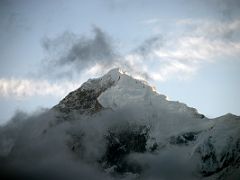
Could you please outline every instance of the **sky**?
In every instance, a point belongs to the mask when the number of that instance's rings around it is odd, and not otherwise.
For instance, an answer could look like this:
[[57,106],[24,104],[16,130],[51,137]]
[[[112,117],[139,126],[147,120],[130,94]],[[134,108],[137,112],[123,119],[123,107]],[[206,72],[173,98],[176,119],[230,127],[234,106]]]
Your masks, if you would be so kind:
[[229,113],[240,115],[240,0],[140,0],[71,0],[67,1],[55,0],[1,0],[0,7],[0,124],[6,122],[18,111],[34,112],[42,108],[50,108],[56,104],[71,91],[77,88],[88,79],[101,76],[112,68],[119,67],[136,78],[147,80],[161,94],[165,94],[170,100],[183,102],[209,117],[212,118]]

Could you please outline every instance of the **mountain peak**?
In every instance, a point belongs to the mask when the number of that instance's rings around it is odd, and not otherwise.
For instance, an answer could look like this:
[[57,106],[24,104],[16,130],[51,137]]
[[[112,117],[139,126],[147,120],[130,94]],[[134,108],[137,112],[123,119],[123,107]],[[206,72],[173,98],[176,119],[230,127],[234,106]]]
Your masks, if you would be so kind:
[[118,68],[114,68],[108,71],[109,72],[105,74],[107,75],[114,76],[124,74],[123,70],[121,70],[121,69],[117,67]]
[[98,111],[102,109],[103,108],[101,104],[99,103],[97,98],[106,90],[111,87],[115,85],[119,80],[123,73],[119,68],[113,68],[115,69],[111,69],[108,73],[99,78],[90,79],[84,83],[83,83],[81,87],[74,91],[69,93],[64,99],[60,101],[61,102],[52,108],[61,112],[63,112],[68,113],[74,111],[78,111],[81,113],[93,113]]
[[[221,117],[210,120],[202,114],[199,114],[196,109],[189,107],[185,104],[179,102],[166,100],[166,96],[158,94],[151,86],[124,73],[118,68],[114,68],[100,78],[90,79],[86,82],[78,89],[72,92],[67,96],[54,108],[62,112],[65,120],[74,119],[71,115],[71,111],[86,115],[90,115],[94,114],[94,116],[87,116],[91,118],[100,117],[104,123],[108,122],[108,115],[110,115],[111,123],[116,123],[116,127],[108,130],[107,135],[107,150],[99,162],[106,171],[110,170],[115,173],[124,172],[137,173],[131,168],[121,169],[123,160],[128,154],[128,152],[145,153],[157,152],[161,149],[168,150],[169,147],[186,148],[186,158],[190,154],[188,161],[191,162],[191,158],[199,158],[198,165],[199,167],[198,172],[205,177],[215,175],[224,176],[224,169],[239,165],[239,134],[240,130],[239,125],[239,117],[229,113]],[[71,149],[75,152],[79,152],[78,141],[74,140]],[[118,125],[126,123],[133,126],[123,129]],[[127,164],[127,167],[132,165]]]
[[[10,124],[4,128],[0,127],[0,163],[3,170],[11,174],[16,170],[32,173],[21,168],[30,166],[41,170],[43,160],[54,167],[53,172],[57,172],[55,180],[59,177],[58,169],[62,169],[71,176],[63,179],[72,179],[72,168],[81,174],[73,177],[82,177],[81,170],[88,166],[90,172],[95,172],[97,166],[104,177],[96,179],[122,179],[149,179],[153,177],[157,179],[176,179],[175,176],[164,177],[160,174],[177,174],[178,179],[225,179],[237,173],[238,177],[229,179],[239,179],[240,155],[240,117],[230,114],[214,119],[209,119],[198,113],[197,110],[179,102],[169,101],[163,96],[152,90],[151,86],[122,72],[116,67],[100,78],[90,79],[79,88],[69,94],[57,105],[51,111]],[[152,176],[146,178],[145,174],[156,171],[156,164],[164,170],[158,173],[159,177]],[[67,164],[71,164],[70,169],[58,165]],[[172,172],[173,169],[181,169],[176,171]],[[189,171],[190,166],[194,167]],[[93,177],[86,177],[87,180]],[[168,164],[166,170],[166,161]]]
[[123,108],[127,106],[141,106],[145,110],[150,108],[150,107],[157,111],[163,111],[164,113],[169,111],[172,113],[178,113],[185,112],[185,113],[198,118],[203,118],[204,116],[198,113],[196,109],[188,107],[188,106],[182,103],[167,100],[165,95],[158,94],[152,87],[145,82],[133,78],[125,73],[119,68],[114,68],[107,73],[101,77],[87,80],[89,81],[83,83],[81,87],[74,91],[69,93],[61,102],[52,108],[56,110],[67,114],[71,112],[77,112],[87,114],[92,114],[100,111],[103,109],[110,109],[114,110],[119,108]]

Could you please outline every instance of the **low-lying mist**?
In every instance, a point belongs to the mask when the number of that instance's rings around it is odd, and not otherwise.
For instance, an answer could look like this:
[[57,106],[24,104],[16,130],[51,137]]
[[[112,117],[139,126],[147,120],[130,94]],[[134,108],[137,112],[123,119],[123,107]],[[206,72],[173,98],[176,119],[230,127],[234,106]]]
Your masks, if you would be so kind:
[[126,107],[114,111],[109,109],[105,110],[93,115],[73,113],[66,118],[60,113],[53,110],[46,110],[30,115],[23,112],[19,112],[5,125],[0,127],[0,158],[1,176],[5,179],[109,179],[192,179],[197,175],[194,174],[197,162],[189,158],[187,149],[183,147],[179,148],[160,146],[156,139],[152,130],[154,125],[151,121],[143,121],[140,113],[138,113],[138,107]]

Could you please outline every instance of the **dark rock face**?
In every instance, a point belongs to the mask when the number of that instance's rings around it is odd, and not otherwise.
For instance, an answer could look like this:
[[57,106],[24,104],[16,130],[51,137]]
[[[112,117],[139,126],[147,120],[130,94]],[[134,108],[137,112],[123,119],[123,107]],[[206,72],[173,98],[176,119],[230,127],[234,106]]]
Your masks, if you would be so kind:
[[61,102],[52,108],[62,113],[68,114],[72,112],[76,111],[81,114],[85,113],[92,114],[97,112],[104,108],[102,106],[97,99],[99,95],[105,91],[105,90],[115,84],[114,83],[113,79],[108,81],[103,84],[101,83],[102,79],[100,78],[98,79],[91,79],[89,80],[85,83],[78,89],[68,94],[64,99],[60,101]]
[[[142,167],[135,162],[131,162],[127,160],[128,156],[132,153],[143,153],[147,151],[146,146],[147,141],[149,137],[149,129],[143,125],[139,127],[135,127],[123,129],[119,130],[120,129],[113,129],[109,130],[104,138],[106,141],[106,149],[101,158],[97,161],[101,167],[101,168],[105,169],[112,168],[111,175],[119,175],[130,172],[130,173],[139,174],[142,172]],[[82,158],[87,150],[82,143],[83,143],[84,134],[80,132],[76,133],[69,132],[68,134],[70,139],[67,143],[69,150],[73,152],[77,157]],[[157,147],[152,147],[155,148]]]
[[170,137],[170,141],[169,139],[170,144],[179,145],[188,145],[193,142],[197,139],[197,134],[198,136],[199,132],[188,132],[181,134],[182,135],[174,136]]
[[206,177],[207,177],[222,171],[223,172],[229,168],[231,168],[230,169],[234,167],[239,168],[240,164],[240,139],[236,140],[238,141],[233,141],[232,137],[229,138],[228,144],[226,144],[224,149],[222,149],[217,155],[217,150],[212,141],[212,137],[209,137],[205,143],[197,149],[197,154],[198,152],[201,158],[201,174]]
[[101,94],[98,92],[93,91],[95,90],[85,90],[79,89],[79,90],[72,92],[68,95],[56,106],[54,108],[59,110],[61,112],[65,113],[69,113],[73,111],[77,111],[81,113],[83,113],[86,111],[92,113],[96,112],[102,109],[103,108],[99,102],[97,101],[97,97]]
[[102,164],[104,169],[112,167],[114,167],[114,172],[121,173],[129,172],[134,173],[139,173],[142,171],[141,166],[137,164],[129,163],[126,158],[131,153],[142,153],[146,152],[146,144],[148,137],[148,129],[145,127],[138,127],[137,129],[133,130],[128,129],[118,132],[112,131],[110,130],[108,135],[106,137],[107,142],[107,146],[106,151],[102,158],[99,162]]

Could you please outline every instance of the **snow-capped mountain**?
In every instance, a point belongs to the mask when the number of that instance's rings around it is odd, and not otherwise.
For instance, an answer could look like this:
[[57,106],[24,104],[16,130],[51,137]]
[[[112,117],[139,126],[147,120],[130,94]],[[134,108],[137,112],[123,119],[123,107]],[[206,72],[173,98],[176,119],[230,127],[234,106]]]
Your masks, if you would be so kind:
[[[158,94],[154,89],[145,82],[135,79],[118,69],[113,69],[105,75],[96,79],[90,79],[78,89],[70,93],[58,104],[51,109],[29,117],[15,118],[21,120],[14,120],[0,130],[0,160],[4,170],[4,176],[14,177],[8,172],[16,172],[16,177],[20,176],[35,178],[40,174],[42,178],[83,179],[240,179],[240,117],[230,114],[211,120],[185,104],[167,100],[166,96]],[[22,166],[28,166],[27,170]]]

